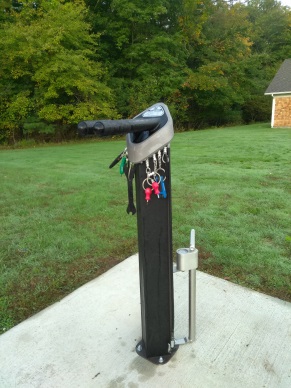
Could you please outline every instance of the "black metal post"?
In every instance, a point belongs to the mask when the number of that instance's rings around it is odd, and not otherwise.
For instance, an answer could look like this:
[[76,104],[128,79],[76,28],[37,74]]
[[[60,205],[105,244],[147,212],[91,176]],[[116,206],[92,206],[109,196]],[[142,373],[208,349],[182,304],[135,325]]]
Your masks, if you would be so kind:
[[[145,162],[136,166],[136,192],[137,214],[139,261],[141,306],[142,336],[142,340],[136,347],[138,354],[153,362],[162,364],[168,361],[178,348],[174,344],[174,309],[173,286],[172,240],[172,223],[170,157],[167,162],[162,164],[163,172],[166,178],[165,183],[167,194],[167,198],[159,198],[153,193],[149,202],[145,201],[145,196],[143,188],[143,183],[147,177]],[[150,159],[150,167],[153,171],[152,159]]]
[[[138,354],[155,363],[163,364],[169,360],[178,348],[174,339],[174,308],[173,285],[172,240],[171,178],[170,173],[170,154],[169,143],[174,135],[172,118],[166,105],[162,103],[156,103],[133,119],[127,120],[116,120],[84,121],[78,124],[79,135],[88,136],[109,135],[117,133],[127,133],[127,149],[112,162],[109,168],[113,167],[121,158],[126,153],[129,163],[135,164],[135,171],[139,258],[141,307],[142,333],[142,339],[136,348]],[[128,212],[135,210],[132,201],[132,183],[128,172],[129,202]],[[167,191],[159,199],[155,193],[154,183],[158,186],[164,184]],[[145,187],[151,196],[149,201],[145,200]],[[134,171],[129,164],[129,171]],[[162,175],[166,180],[160,178]],[[155,163],[152,157],[155,156]]]

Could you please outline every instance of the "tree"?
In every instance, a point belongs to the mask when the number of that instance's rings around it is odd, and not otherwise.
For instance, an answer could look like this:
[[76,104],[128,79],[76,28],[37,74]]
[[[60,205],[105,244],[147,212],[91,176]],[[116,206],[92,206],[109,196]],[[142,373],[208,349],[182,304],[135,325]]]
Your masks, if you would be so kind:
[[244,8],[239,4],[231,6],[221,0],[207,6],[207,15],[203,18],[198,39],[194,34],[193,49],[189,58],[189,76],[184,84],[182,93],[187,96],[189,108],[188,113],[188,121],[193,125],[197,126],[209,124],[217,125],[240,120],[240,105],[244,103],[246,81],[245,76],[246,60],[251,54],[252,43],[249,38],[250,24],[246,19],[247,13]]
[[269,63],[273,64],[284,59],[291,56],[291,49],[290,45],[291,35],[291,16],[290,9],[282,6],[280,2],[275,0],[249,0],[246,7],[248,14],[248,18],[252,25],[251,39],[253,40],[253,45],[252,49],[254,53],[259,53],[268,54],[269,58]]
[[183,42],[179,33],[177,19],[177,5],[181,1],[165,0],[155,0],[150,2],[139,0],[113,0],[109,1],[86,2],[90,5],[91,13],[91,21],[95,31],[100,31],[100,46],[102,54],[102,59],[108,67],[110,76],[109,83],[111,89],[115,91],[119,113],[124,117],[130,117],[154,102],[161,101],[171,104],[173,100],[173,96],[185,79],[186,57],[187,53]]
[[251,55],[248,59],[246,72],[249,80],[247,89],[248,95],[242,107],[244,121],[269,120],[271,112],[271,102],[264,96],[264,92],[280,66],[285,59],[291,57],[291,13],[289,8],[282,6],[280,2],[275,0],[251,0],[246,3],[247,18],[252,26],[249,35],[252,42]]
[[36,129],[40,132],[54,132],[56,127],[61,128],[74,124],[83,119],[106,117],[116,117],[112,94],[106,83],[106,71],[96,59],[97,41],[98,36],[90,34],[90,25],[85,21],[86,9],[82,1],[65,2],[57,0],[43,0],[40,7],[36,10],[29,7],[23,8],[22,12],[14,13],[14,20],[3,24],[1,31],[0,52],[1,50],[0,65],[1,92],[0,99],[0,113],[2,137],[13,136],[19,128],[29,131]]
[[12,138],[18,129],[28,132],[36,129],[40,132],[54,132],[56,127],[64,129],[81,119],[125,117],[131,117],[155,102],[162,101],[169,105],[176,123],[189,126],[218,125],[231,122],[268,119],[270,109],[269,102],[263,95],[265,89],[284,59],[291,56],[291,13],[289,8],[281,6],[280,2],[275,0],[251,0],[242,2],[219,0],[105,0],[85,0],[88,11],[81,0],[42,0],[36,7],[12,0],[22,6],[9,7],[10,0],[4,0],[5,12],[1,13],[0,38],[0,119],[4,136],[10,133]]

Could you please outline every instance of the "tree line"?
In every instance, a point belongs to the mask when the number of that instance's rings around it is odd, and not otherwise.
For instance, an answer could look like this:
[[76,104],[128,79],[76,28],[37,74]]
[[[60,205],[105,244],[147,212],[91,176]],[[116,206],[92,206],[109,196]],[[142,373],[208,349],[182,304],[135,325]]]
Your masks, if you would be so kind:
[[226,1],[221,0],[39,0],[35,2],[28,0],[1,0],[0,21],[0,143],[14,142],[22,138],[51,139],[56,140],[74,136],[77,122],[85,119],[118,118],[131,117],[155,102],[161,101],[168,104],[177,127],[187,129],[226,124],[270,120],[271,102],[263,93],[284,59],[291,57],[291,10],[275,0]]

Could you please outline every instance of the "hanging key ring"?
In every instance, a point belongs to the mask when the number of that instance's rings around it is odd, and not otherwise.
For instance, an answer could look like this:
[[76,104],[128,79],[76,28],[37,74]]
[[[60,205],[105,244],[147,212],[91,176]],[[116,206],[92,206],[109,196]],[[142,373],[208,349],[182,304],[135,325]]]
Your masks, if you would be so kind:
[[151,174],[151,170],[148,166],[146,169],[146,174],[149,175]]
[[146,180],[145,178],[142,184],[143,191],[144,189],[145,191],[145,181],[151,188],[152,184],[148,182],[149,177],[148,179],[147,177]]
[[[164,172],[165,174],[165,169],[163,168],[158,168],[158,170],[156,171],[160,171],[160,170]],[[158,177],[160,177],[161,173],[160,175],[158,172],[155,174],[160,176]],[[160,183],[161,179],[161,178],[159,178],[159,182],[157,183]],[[164,175],[164,180],[165,182],[166,178]]]
[[[154,181],[158,183],[158,185],[161,181],[161,177],[160,174],[156,172],[154,175],[154,179],[153,179],[149,177],[148,176],[147,181],[150,186],[152,186],[152,182],[151,185],[148,181],[150,179],[151,179],[153,183]],[[158,180],[156,180],[156,177],[158,177]]]
[[167,153],[168,150],[167,147],[164,147],[163,152],[162,159],[163,163],[165,163],[169,162],[169,157]]

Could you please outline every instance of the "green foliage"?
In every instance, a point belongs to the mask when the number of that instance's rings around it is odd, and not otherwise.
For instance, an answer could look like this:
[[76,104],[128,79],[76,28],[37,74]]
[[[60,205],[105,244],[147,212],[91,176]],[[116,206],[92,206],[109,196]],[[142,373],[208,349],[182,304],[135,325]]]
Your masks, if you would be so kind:
[[173,1],[157,0],[149,3],[139,0],[129,1],[115,0],[103,3],[98,2],[100,14],[95,16],[96,8],[95,4],[90,5],[92,14],[92,23],[96,32],[101,30],[100,41],[100,46],[104,60],[109,69],[111,77],[108,81],[108,85],[114,90],[117,97],[117,106],[120,113],[125,117],[132,116],[146,106],[160,100],[167,101],[180,86],[185,76],[186,62],[187,53],[180,35],[176,29],[177,25],[175,23],[176,16],[174,10],[176,5]]
[[48,124],[45,122],[41,120],[36,116],[31,116],[33,117],[27,117],[27,118],[23,126],[23,131],[25,134],[42,133],[49,134],[54,133],[55,129],[54,125],[52,124]]
[[[46,133],[48,137],[57,137],[60,132],[66,136],[79,120],[99,118],[131,117],[152,103],[162,101],[169,105],[177,126],[191,126],[218,125],[231,122],[269,120],[271,111],[270,101],[262,95],[284,59],[291,57],[291,10],[275,0],[251,0],[247,2],[233,2],[205,0],[154,0],[150,2],[139,0],[84,0],[86,4],[81,0],[41,0],[36,8],[30,1],[19,8],[14,1],[6,0],[1,4],[3,11],[0,17],[0,51],[0,141],[14,141],[19,137],[35,136]],[[36,118],[32,123],[30,117]]]
[[252,0],[248,2],[246,9],[248,12],[248,18],[252,23],[253,29],[252,36],[254,44],[253,51],[268,53],[270,63],[275,63],[291,56],[290,42],[291,36],[291,31],[290,27],[291,17],[290,9],[283,7],[279,1],[273,0]]
[[82,1],[65,2],[44,0],[37,11],[28,7],[14,15],[14,21],[5,23],[1,31],[2,37],[0,48],[2,54],[0,59],[2,84],[5,85],[5,92],[1,93],[0,101],[2,129],[10,130],[22,127],[27,128],[26,123],[30,116],[36,116],[38,120],[48,124],[47,128],[54,128],[48,123],[54,123],[59,125],[74,124],[85,118],[115,116],[113,99],[110,90],[104,82],[106,71],[96,59],[95,52],[98,48],[96,43],[98,36],[90,33],[90,25],[85,21],[86,9]]

